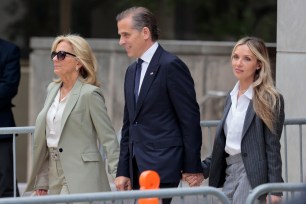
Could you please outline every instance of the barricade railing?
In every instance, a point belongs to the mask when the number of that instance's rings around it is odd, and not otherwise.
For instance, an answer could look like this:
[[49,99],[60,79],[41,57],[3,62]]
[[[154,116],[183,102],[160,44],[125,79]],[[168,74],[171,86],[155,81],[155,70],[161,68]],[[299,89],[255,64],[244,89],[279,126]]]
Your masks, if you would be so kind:
[[[303,193],[306,193],[306,184],[300,183],[266,183],[268,184],[263,184],[259,186],[258,186],[252,190],[251,191],[247,198],[246,204],[252,204],[256,203],[256,201],[261,195],[268,194],[268,197],[272,193],[276,193],[283,192],[284,194],[283,198],[282,199],[282,203],[291,203],[293,204],[295,199],[299,200]],[[267,204],[272,203],[270,199],[269,198]]]
[[[65,203],[75,203],[80,202],[93,203],[96,201],[107,204],[109,203],[116,204],[122,203],[127,204],[134,204],[137,199],[142,198],[153,198],[151,197],[163,198],[176,197],[180,199],[174,203],[189,203],[196,204],[213,203],[228,204],[230,203],[226,196],[219,189],[211,187],[196,187],[194,188],[171,188],[155,190],[145,190],[123,191],[112,192],[90,193],[62,195],[56,195],[38,196],[30,197],[10,198],[6,198],[0,199],[0,204],[22,204],[29,203],[33,204],[40,203],[38,204]],[[197,196],[196,200],[188,201],[187,202],[188,196]],[[216,200],[211,203],[211,195]]]
[[285,167],[284,178],[285,182],[288,182],[288,137],[288,126],[298,126],[298,131],[299,143],[298,141],[299,147],[298,145],[299,152],[298,160],[299,158],[299,172],[300,182],[303,183],[305,174],[304,175],[303,162],[303,131],[302,127],[306,124],[306,118],[301,118],[299,119],[286,119],[284,125],[283,134],[284,150],[283,148],[284,154],[284,159],[283,157],[284,163],[285,164],[284,167]]
[[33,134],[35,129],[35,127],[33,126],[28,126],[26,127],[8,127],[0,128],[0,135],[7,134],[12,134],[13,136],[13,176],[14,192],[14,196],[15,198],[17,193],[16,178],[16,136],[19,134]]
[[[290,126],[297,125],[298,127],[299,149],[299,170],[300,182],[303,183],[304,181],[303,177],[305,174],[304,175],[303,162],[303,150],[302,146],[303,142],[303,137],[302,126],[306,124],[306,118],[301,118],[299,119],[285,119],[283,134],[282,139],[284,143],[284,147],[282,147],[282,151],[284,151],[283,166],[284,164],[284,178],[285,182],[288,182],[288,150],[287,145],[288,147],[287,127]],[[13,160],[14,164],[13,168],[14,172],[14,181],[16,181],[16,135],[21,134],[31,134],[33,135],[35,128],[34,126],[29,126],[27,127],[18,127],[0,128],[0,135],[3,134],[12,134],[13,136]],[[208,133],[207,136],[210,142],[211,146],[212,146],[214,138],[214,131],[219,122],[219,120],[207,120],[205,121],[201,121],[201,127],[207,130]],[[16,198],[16,182],[14,182],[14,195]]]
[[[281,150],[284,156],[282,159],[283,160],[284,172],[284,180],[285,182],[289,182],[288,169],[289,164],[288,159],[288,139],[289,141],[288,134],[288,127],[291,126],[297,126],[298,134],[293,136],[298,138],[298,142],[296,143],[300,144],[297,146],[298,150],[298,155],[294,158],[298,159],[299,163],[299,180],[302,184],[304,181],[305,183],[304,178],[305,175],[303,165],[304,167],[303,156],[303,131],[302,126],[306,127],[306,118],[294,118],[290,119],[285,119],[281,142],[283,142],[284,146],[282,146]],[[219,120],[208,120],[206,121],[201,121],[201,124],[202,128],[207,128],[209,142],[212,146],[214,138],[213,130],[218,126]],[[292,135],[291,138],[289,139],[292,139]]]

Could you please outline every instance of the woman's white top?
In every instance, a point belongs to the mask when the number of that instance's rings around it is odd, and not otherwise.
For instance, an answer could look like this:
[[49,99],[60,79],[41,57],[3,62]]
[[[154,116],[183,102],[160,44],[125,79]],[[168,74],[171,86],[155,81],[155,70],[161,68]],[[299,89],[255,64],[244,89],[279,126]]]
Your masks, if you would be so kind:
[[62,115],[68,100],[70,93],[70,91],[60,102],[60,88],[53,102],[48,111],[46,119],[46,132],[47,146],[50,147],[58,147],[58,145],[61,133],[61,123]]
[[249,86],[249,87],[245,93],[243,94],[238,98],[239,87],[239,83],[238,81],[230,94],[231,98],[232,104],[223,127],[226,136],[226,140],[225,151],[230,155],[235,155],[239,153],[241,153],[241,149],[242,133],[246,114],[249,104],[252,99],[253,95],[253,90],[252,86]]

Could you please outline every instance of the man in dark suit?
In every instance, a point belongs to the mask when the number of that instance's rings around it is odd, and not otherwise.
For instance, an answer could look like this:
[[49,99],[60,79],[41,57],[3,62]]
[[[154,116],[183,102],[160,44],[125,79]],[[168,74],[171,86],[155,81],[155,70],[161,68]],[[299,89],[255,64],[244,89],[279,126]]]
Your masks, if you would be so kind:
[[[134,7],[124,11],[117,16],[118,33],[120,36],[119,44],[124,47],[129,57],[137,59],[137,63],[135,62],[129,66],[126,72],[124,87],[125,99],[125,103],[121,142],[120,147],[120,155],[115,183],[118,190],[139,189],[139,185],[138,180],[140,173],[146,170],[154,170],[160,175],[160,188],[177,187],[183,174],[193,175],[203,179],[200,157],[200,152],[202,143],[199,108],[196,98],[193,79],[186,65],[177,57],[167,52],[157,43],[158,37],[158,30],[155,17],[150,11],[142,7]],[[163,199],[163,203],[170,203],[172,199]]]
[[[13,106],[12,101],[13,97],[17,94],[20,77],[20,52],[18,47],[13,44],[6,41],[0,39],[0,127],[11,127],[15,126],[13,114],[11,109]],[[13,140],[12,135],[0,135],[0,197],[10,197],[14,196],[13,166],[12,142]],[[19,194],[17,188],[17,195]]]

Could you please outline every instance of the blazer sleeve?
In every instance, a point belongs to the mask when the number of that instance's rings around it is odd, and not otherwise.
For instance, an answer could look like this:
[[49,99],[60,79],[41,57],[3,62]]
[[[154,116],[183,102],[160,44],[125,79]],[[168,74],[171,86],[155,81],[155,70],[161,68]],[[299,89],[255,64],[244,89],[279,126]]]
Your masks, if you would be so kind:
[[268,182],[270,183],[279,182],[283,182],[282,175],[282,163],[280,151],[281,147],[280,140],[282,132],[285,117],[284,108],[284,100],[282,96],[280,94],[280,98],[279,103],[277,106],[278,112],[275,122],[275,133],[272,133],[265,125],[265,134],[266,150],[268,169]]
[[16,46],[10,46],[5,50],[6,54],[3,54],[1,58],[0,59],[0,91],[0,109],[2,109],[5,107],[10,107],[12,106],[11,101],[13,97],[17,94],[20,78],[20,51],[18,47]]
[[[129,161],[130,157],[129,142],[129,125],[130,127],[129,116],[130,118],[129,112],[127,107],[127,103],[125,103],[124,110],[123,120],[123,124],[121,133],[120,148],[120,154],[117,172],[117,177],[121,176],[130,177],[130,166]],[[126,82],[127,84],[127,74],[130,68],[131,67],[129,67],[125,76],[125,81],[124,79],[125,85],[124,84],[125,89],[127,87]],[[127,101],[127,97],[125,94],[125,101]],[[126,95],[126,90],[124,92]]]
[[43,189],[48,190],[49,188],[49,153],[47,152],[43,160],[44,160],[41,169],[39,171],[37,177],[36,175],[36,179],[35,183],[34,190]]
[[127,108],[125,103],[124,111],[123,124],[121,135],[120,146],[120,154],[118,166],[117,177],[120,176],[130,177],[129,164],[130,153],[129,148],[129,120],[128,118],[129,116]]
[[184,149],[184,155],[183,172],[190,173],[202,173],[201,160],[202,132],[201,133],[199,106],[196,100],[196,95],[194,87],[194,82],[187,66],[178,58],[174,58],[171,62],[166,65],[167,67],[167,84],[169,95],[176,113],[180,128],[182,133]]
[[114,179],[116,175],[119,154],[119,146],[116,134],[111,121],[107,113],[107,109],[105,105],[105,101],[101,90],[98,88],[90,94],[89,101],[90,114],[95,128],[97,132],[99,141],[103,148],[107,157],[108,166],[108,170]]
[[211,163],[212,157],[211,155],[207,157],[206,156],[205,160],[202,161],[201,166],[202,164],[204,178],[207,179],[209,176]]

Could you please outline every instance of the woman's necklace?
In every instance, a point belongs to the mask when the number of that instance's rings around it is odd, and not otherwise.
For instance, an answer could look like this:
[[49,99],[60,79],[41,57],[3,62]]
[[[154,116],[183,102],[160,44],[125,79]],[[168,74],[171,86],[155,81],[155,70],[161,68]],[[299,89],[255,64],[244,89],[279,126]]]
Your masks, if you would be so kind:
[[60,89],[60,101],[62,101],[69,93],[71,89],[72,88],[68,89],[64,89],[62,86]]
[[248,89],[244,89],[242,90],[238,90],[238,93],[241,95],[245,93]]
[[[242,90],[238,89],[238,92],[237,99],[247,91],[249,89],[244,89]],[[238,106],[238,103],[237,104]]]

